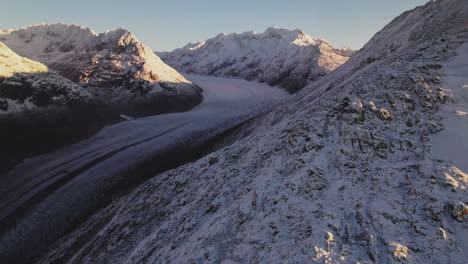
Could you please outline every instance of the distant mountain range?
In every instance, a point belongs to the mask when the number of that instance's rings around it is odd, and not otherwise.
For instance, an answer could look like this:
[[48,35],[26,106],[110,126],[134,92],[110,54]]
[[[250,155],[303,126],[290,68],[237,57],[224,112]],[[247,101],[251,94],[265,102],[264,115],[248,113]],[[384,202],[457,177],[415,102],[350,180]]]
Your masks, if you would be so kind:
[[[16,29],[0,30],[0,56],[0,125],[7,127],[0,132],[3,144],[5,164],[14,164],[26,156],[35,155],[76,141],[96,132],[103,126],[126,119],[164,113],[188,111],[203,100],[202,89],[182,75],[176,70],[204,75],[236,77],[264,82],[285,88],[290,92],[294,92],[311,82],[318,79],[345,62],[354,51],[347,49],[336,49],[324,40],[313,39],[299,30],[291,31],[273,27],[260,34],[249,32],[241,34],[221,34],[212,39],[171,52],[159,54],[176,69],[169,66],[148,47],[142,43],[130,32],[121,28],[98,34],[85,26],[60,24],[38,24]],[[38,126],[42,128],[31,136],[29,132]],[[29,143],[23,144],[23,137]]]
[[270,26],[264,33],[257,34],[251,31],[239,34],[235,33],[227,34],[222,33],[201,43],[191,44],[171,52],[163,52],[157,53],[165,62],[181,72],[218,76],[242,78],[248,80],[254,80],[280,86],[291,92],[296,92],[311,82],[316,80],[345,63],[354,52],[350,49],[339,49],[335,48],[325,40],[314,39],[300,30],[289,30]]

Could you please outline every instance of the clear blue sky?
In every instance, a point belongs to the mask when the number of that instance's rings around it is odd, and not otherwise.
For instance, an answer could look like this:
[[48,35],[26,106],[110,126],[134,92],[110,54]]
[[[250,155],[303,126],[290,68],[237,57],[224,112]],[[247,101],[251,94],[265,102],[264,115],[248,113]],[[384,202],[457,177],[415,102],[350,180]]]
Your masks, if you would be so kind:
[[350,46],[357,49],[367,42],[374,34],[395,17],[404,11],[425,3],[429,0],[197,0],[123,0],[75,0],[71,1],[57,0],[0,0],[1,8],[0,29],[15,28],[42,22],[49,23],[63,22],[88,26],[98,33],[119,27],[129,29],[143,42],[158,51],[165,51],[183,46],[189,42],[197,42],[213,37],[221,32],[242,32],[252,30],[262,33],[268,26],[276,26],[292,29],[298,28],[315,38],[325,38],[337,47]]

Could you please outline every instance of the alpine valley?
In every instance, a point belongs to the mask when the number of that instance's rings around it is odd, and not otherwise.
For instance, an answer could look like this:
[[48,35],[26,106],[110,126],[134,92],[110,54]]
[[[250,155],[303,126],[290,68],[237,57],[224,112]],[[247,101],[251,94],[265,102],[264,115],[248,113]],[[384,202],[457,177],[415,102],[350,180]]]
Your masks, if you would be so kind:
[[272,27],[259,34],[253,32],[225,34],[169,52],[154,52],[127,30],[120,29],[98,34],[86,27],[61,24],[40,24],[0,33],[0,239],[0,263],[386,263],[466,263],[468,253],[468,0],[432,0],[396,17],[358,51],[335,48],[327,41],[310,37],[301,31]]

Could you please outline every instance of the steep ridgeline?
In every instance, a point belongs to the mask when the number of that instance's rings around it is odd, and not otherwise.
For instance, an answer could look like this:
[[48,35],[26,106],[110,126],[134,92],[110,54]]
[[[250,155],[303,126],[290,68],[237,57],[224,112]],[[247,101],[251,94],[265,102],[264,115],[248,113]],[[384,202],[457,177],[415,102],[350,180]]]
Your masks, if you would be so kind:
[[[197,161],[158,175],[97,213],[70,234],[56,243],[39,263],[372,263],[466,263],[466,239],[468,235],[468,176],[451,161],[432,158],[432,138],[445,128],[438,113],[440,108],[462,98],[452,97],[447,93],[445,61],[462,55],[461,47],[468,45],[468,2],[464,0],[438,0],[404,13],[389,24],[343,66],[298,92],[287,104],[243,127],[246,137]],[[468,70],[467,63],[458,65]]]
[[278,85],[286,89],[290,92],[296,92],[312,81],[316,80],[346,62],[353,51],[346,49],[336,49],[324,40],[314,39],[299,30],[289,30],[271,27],[261,34],[256,34],[252,32],[226,34],[222,33],[202,43],[189,44],[183,48],[177,49],[171,52],[164,52],[158,53],[164,61],[179,71],[183,72],[218,76],[237,77],[249,80],[256,80],[273,85]]
[[111,105],[124,106],[134,106],[124,110],[131,114],[142,115],[190,109],[201,101],[201,91],[197,86],[186,79],[175,70],[168,66],[146,46],[137,40],[133,34],[123,29],[117,29],[105,33],[97,34],[88,28],[74,25],[56,24],[49,25],[39,24],[15,30],[5,30],[0,32],[0,41],[20,55],[43,63],[61,75],[84,87],[99,99]]
[[19,56],[2,43],[0,41],[0,114],[16,112],[20,112],[26,110],[31,110],[47,106],[64,106],[72,104],[89,103],[92,99],[91,94],[81,87],[67,79],[55,73],[48,72],[48,68],[44,65],[38,62]]

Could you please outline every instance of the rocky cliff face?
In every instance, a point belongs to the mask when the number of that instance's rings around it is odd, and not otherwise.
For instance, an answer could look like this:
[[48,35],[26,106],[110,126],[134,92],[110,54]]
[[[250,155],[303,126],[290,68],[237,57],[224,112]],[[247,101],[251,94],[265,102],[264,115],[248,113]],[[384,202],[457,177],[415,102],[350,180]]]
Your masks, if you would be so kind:
[[299,30],[289,30],[273,27],[258,35],[252,32],[226,34],[222,33],[202,43],[190,44],[183,48],[159,54],[165,62],[182,72],[219,76],[236,77],[264,82],[272,85],[278,85],[292,92],[296,92],[312,81],[316,80],[346,62],[353,51],[346,49],[336,49],[324,40],[313,39]]
[[248,135],[235,143],[200,160],[159,175],[95,214],[72,233],[58,242],[40,262],[96,263],[101,262],[124,263],[312,263],[465,263],[466,257],[468,176],[454,164],[431,158],[432,137],[444,128],[438,113],[440,106],[454,99],[447,96],[442,61],[458,55],[460,45],[468,42],[468,3],[464,0],[441,0],[432,2],[401,15],[381,31],[360,51],[343,66],[302,90],[286,105],[244,127]]
[[60,24],[47,25],[41,24],[27,27],[16,30],[5,30],[0,33],[0,40],[18,54],[43,63],[61,75],[84,87],[98,98],[108,103],[115,104],[142,103],[158,103],[159,98],[175,98],[192,107],[201,101],[200,89],[162,61],[146,46],[137,40],[133,34],[123,29],[117,29],[105,33],[97,34],[88,28],[80,26]]

